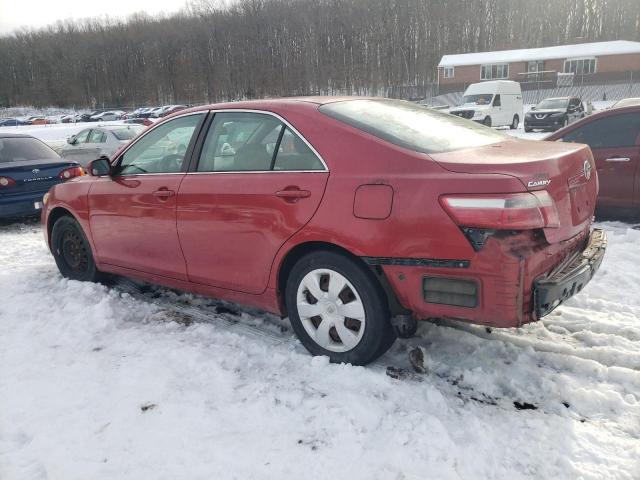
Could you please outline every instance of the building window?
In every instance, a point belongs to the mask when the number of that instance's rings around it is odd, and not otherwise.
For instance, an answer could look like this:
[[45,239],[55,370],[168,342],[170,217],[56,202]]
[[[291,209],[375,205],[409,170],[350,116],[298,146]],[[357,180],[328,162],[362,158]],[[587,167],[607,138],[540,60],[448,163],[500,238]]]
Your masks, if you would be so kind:
[[508,79],[509,73],[509,64],[493,64],[491,65],[481,65],[481,80],[506,79]]
[[565,60],[564,65],[564,73],[572,73],[578,75],[595,73],[596,69],[596,58],[579,58],[577,59],[569,59]]
[[443,78],[453,78],[454,76],[454,67],[443,67]]

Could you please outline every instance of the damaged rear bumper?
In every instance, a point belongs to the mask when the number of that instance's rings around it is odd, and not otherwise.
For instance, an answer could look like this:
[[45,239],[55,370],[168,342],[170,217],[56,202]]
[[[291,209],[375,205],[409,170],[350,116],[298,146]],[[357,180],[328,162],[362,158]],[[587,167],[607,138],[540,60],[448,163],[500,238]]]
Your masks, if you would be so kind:
[[604,256],[607,244],[607,239],[605,231],[600,229],[594,229],[591,233],[585,249],[577,253],[547,275],[534,281],[534,303],[535,315],[540,318],[548,314],[569,298],[581,291],[584,286],[589,282],[599,267]]

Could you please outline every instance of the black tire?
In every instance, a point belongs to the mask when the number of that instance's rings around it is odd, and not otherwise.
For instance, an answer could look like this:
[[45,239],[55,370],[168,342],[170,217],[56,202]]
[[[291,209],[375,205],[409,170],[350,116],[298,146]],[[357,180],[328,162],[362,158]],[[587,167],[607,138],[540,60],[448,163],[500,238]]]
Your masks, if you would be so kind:
[[510,129],[513,130],[517,129],[519,125],[519,117],[518,115],[514,115],[512,123],[510,126]]
[[[390,313],[385,292],[371,272],[363,265],[345,255],[327,251],[320,251],[304,255],[293,267],[286,281],[285,300],[290,322],[299,340],[312,355],[325,355],[334,363],[350,363],[354,365],[365,365],[375,360],[389,349],[397,337],[390,322]],[[316,342],[305,329],[298,311],[298,288],[307,274],[317,269],[334,271],[343,276],[355,288],[364,308],[364,323],[360,323],[360,328],[365,328],[358,343],[350,350],[338,352],[327,349]],[[338,333],[333,326],[333,333]]]
[[483,120],[483,124],[488,127],[491,127],[492,125],[492,121],[490,116],[488,116]]
[[528,133],[532,131],[533,129],[529,127],[526,127],[525,125],[524,130],[524,131]]
[[61,274],[65,277],[73,280],[95,282],[101,280],[101,274],[97,269],[95,264],[90,246],[80,226],[76,220],[69,216],[63,216],[56,221],[53,227],[51,235],[51,249],[56,263]]

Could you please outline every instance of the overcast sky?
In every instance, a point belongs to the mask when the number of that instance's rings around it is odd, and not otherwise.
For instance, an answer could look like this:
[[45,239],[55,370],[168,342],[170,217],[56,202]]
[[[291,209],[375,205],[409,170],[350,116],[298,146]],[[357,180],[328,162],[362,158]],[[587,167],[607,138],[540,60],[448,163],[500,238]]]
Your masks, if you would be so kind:
[[0,35],[10,33],[23,26],[35,28],[66,19],[76,19],[108,15],[112,17],[125,17],[131,13],[143,11],[152,14],[163,12],[171,13],[180,9],[186,4],[185,0],[0,0]]

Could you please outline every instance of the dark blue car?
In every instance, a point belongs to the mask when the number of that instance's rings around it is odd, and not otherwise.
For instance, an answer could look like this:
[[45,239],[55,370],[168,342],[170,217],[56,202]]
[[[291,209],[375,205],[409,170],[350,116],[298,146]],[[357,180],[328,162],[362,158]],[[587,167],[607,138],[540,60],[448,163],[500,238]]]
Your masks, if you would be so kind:
[[75,162],[63,160],[57,153],[41,141],[33,137],[26,135],[0,133],[0,218],[20,217],[38,214],[42,208],[43,196],[54,185],[84,174],[82,168]]
[[4,119],[0,119],[0,126],[15,126],[30,125],[30,122],[15,118],[6,118]]

